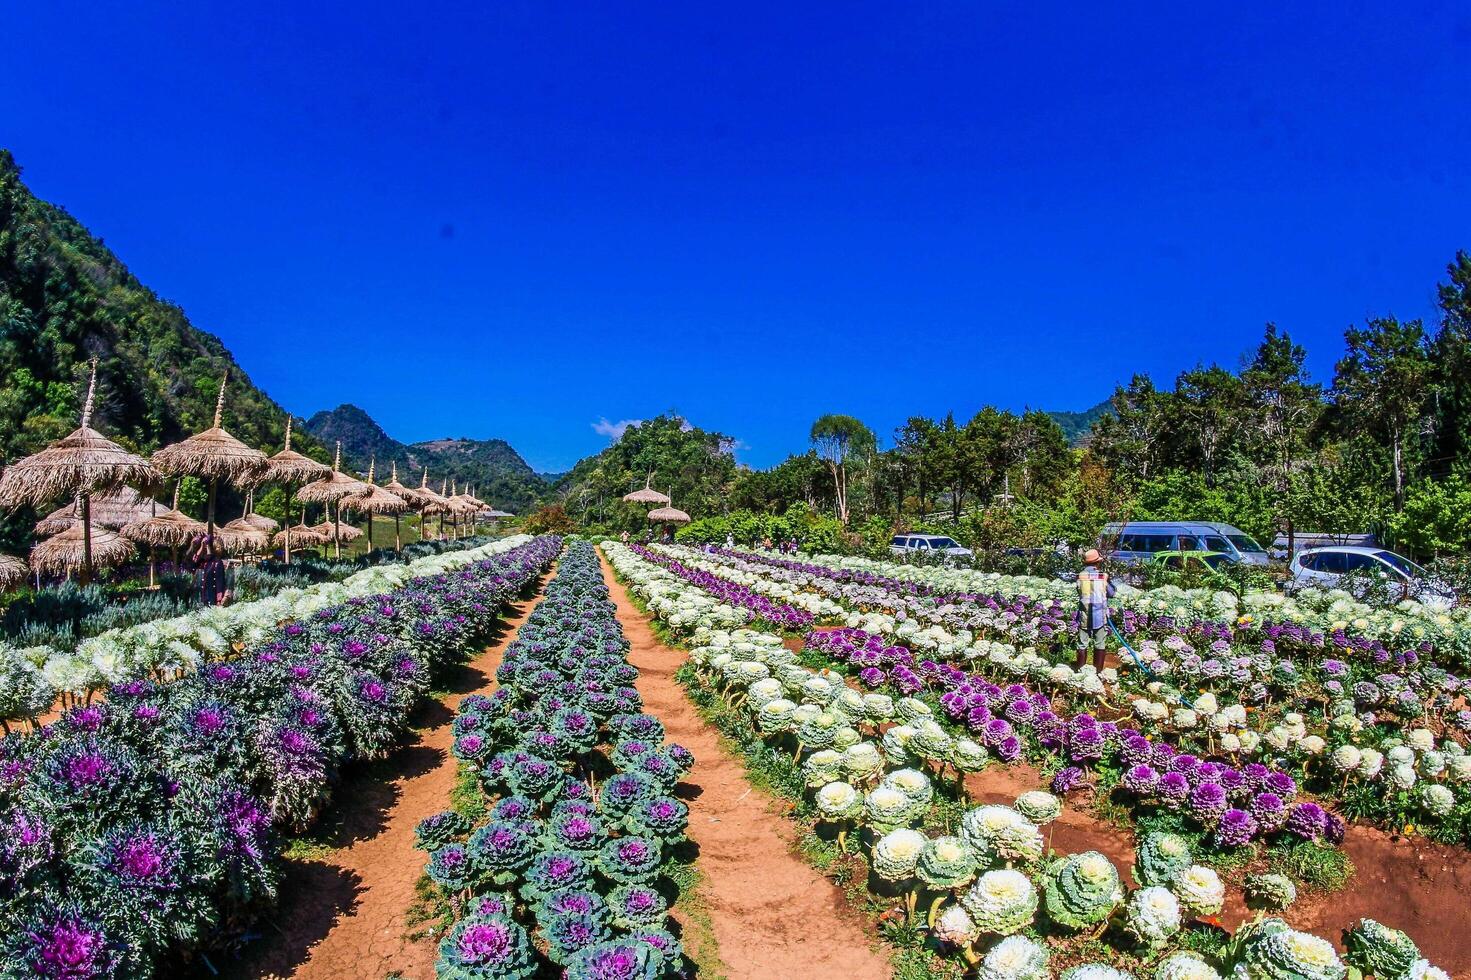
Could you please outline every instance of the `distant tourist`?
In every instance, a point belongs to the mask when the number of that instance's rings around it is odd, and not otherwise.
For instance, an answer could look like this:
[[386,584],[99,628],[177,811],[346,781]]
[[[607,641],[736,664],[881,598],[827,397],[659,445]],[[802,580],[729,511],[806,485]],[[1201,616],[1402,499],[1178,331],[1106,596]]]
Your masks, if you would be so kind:
[[773,548],[773,541],[768,535],[762,539],[762,548],[770,552]]
[[621,531],[620,540],[622,544],[627,545],[630,539],[630,536],[628,530]]
[[1080,614],[1075,668],[1080,669],[1084,666],[1091,645],[1093,665],[1100,672],[1103,668],[1109,617],[1109,599],[1115,595],[1116,589],[1108,574],[1102,569],[1103,557],[1097,549],[1089,549],[1084,556],[1085,565],[1078,575],[1077,584],[1079,594]]
[[232,600],[235,580],[235,571],[232,563],[225,561],[222,545],[218,540],[211,539],[205,547],[199,562],[199,573],[198,578],[200,601],[205,606],[225,606]]
[[729,550],[734,548],[735,542],[732,534],[728,532],[726,536],[725,547]]

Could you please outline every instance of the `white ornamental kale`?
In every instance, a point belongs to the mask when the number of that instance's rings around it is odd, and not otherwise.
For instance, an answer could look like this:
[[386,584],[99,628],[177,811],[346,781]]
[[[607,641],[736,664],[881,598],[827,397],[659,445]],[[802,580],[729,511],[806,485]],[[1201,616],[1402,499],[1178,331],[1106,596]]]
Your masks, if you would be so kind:
[[1137,848],[1133,876],[1141,885],[1157,885],[1169,883],[1175,876],[1193,863],[1193,858],[1188,841],[1179,835],[1163,831],[1156,831],[1147,835]]
[[953,904],[946,907],[936,919],[931,931],[932,936],[937,940],[963,948],[969,947],[981,933],[979,928],[964,907],[958,904]]
[[1047,883],[1045,894],[1046,909],[1050,919],[1056,923],[1076,929],[1092,926],[1108,918],[1123,899],[1123,890],[1116,868],[1107,857],[1095,850],[1071,855],[1065,859]]
[[961,902],[983,932],[1007,936],[1023,929],[1033,921],[1039,902],[1037,890],[1029,878],[1021,872],[1009,869],[986,871],[962,897]]
[[903,793],[917,807],[925,807],[933,797],[933,790],[930,780],[924,773],[914,769],[898,769],[884,777],[880,785]]
[[1345,932],[1345,945],[1349,964],[1366,974],[1382,978],[1397,978],[1406,976],[1420,957],[1418,947],[1406,933],[1383,925],[1375,920],[1363,918]]
[[1276,873],[1265,873],[1261,874],[1249,874],[1244,878],[1243,887],[1248,907],[1274,912],[1283,911],[1295,902],[1297,895],[1294,883],[1284,875]]
[[814,753],[802,762],[802,770],[807,788],[818,788],[842,778],[842,753],[831,749],[825,749]]
[[883,770],[885,763],[885,758],[877,745],[869,742],[859,742],[843,750],[843,767],[850,776],[857,779],[864,779],[877,774]]
[[1224,885],[1215,871],[1202,865],[1192,865],[1177,874],[1171,883],[1171,889],[1184,907],[1196,915],[1208,916],[1220,913],[1224,900]]
[[994,842],[997,836],[1005,829],[1027,821],[1016,811],[1009,807],[994,804],[981,806],[968,811],[962,816],[960,826],[961,836],[977,848],[984,851],[995,851]]
[[1048,955],[1045,947],[1025,936],[1013,935],[1003,939],[990,949],[982,959],[976,980],[1047,980]]
[[1343,980],[1347,972],[1332,944],[1321,938],[1291,929],[1281,919],[1271,918],[1243,928],[1246,933],[1237,970],[1256,980]]
[[1103,964],[1084,964],[1069,969],[1062,974],[1060,980],[1135,980],[1132,974],[1114,968]]
[[863,799],[856,789],[847,782],[833,781],[820,788],[814,796],[814,803],[821,819],[830,822],[846,821],[855,817],[862,811]]
[[1015,802],[1015,808],[1019,813],[1039,826],[1043,826],[1058,818],[1061,814],[1063,807],[1061,800],[1050,792],[1034,790],[1022,794]]
[[952,836],[943,836],[927,841],[916,868],[917,877],[931,889],[942,891],[959,887],[969,883],[975,878],[979,864],[979,857],[971,846],[962,839]]
[[875,874],[886,881],[895,882],[905,881],[913,876],[920,858],[928,842],[928,838],[920,832],[910,829],[901,828],[888,832],[875,843],[872,854],[872,867]]
[[864,811],[868,821],[876,831],[881,833],[908,825],[914,821],[918,815],[910,799],[900,791],[887,787],[879,787],[867,794],[864,801]]
[[1125,927],[1141,944],[1151,947],[1162,945],[1178,932],[1182,924],[1182,913],[1178,900],[1166,887],[1156,885],[1137,890],[1129,896],[1125,913]]
[[883,733],[881,740],[884,751],[889,761],[895,765],[905,765],[913,760],[913,754],[908,746],[915,733],[915,729],[910,726],[901,724],[892,726]]
[[1450,814],[1456,804],[1455,794],[1448,787],[1437,783],[1423,783],[1420,788],[1419,794],[1421,804],[1427,812],[1436,817],[1444,817]]
[[1222,980],[1221,974],[1197,954],[1189,952],[1176,952],[1164,958],[1156,967],[1155,980]]
[[[984,768],[989,760],[988,752],[980,743],[968,738],[960,738],[955,740],[950,753],[949,762],[962,772],[979,772]],[[1471,757],[1468,757],[1468,763],[1471,763]]]

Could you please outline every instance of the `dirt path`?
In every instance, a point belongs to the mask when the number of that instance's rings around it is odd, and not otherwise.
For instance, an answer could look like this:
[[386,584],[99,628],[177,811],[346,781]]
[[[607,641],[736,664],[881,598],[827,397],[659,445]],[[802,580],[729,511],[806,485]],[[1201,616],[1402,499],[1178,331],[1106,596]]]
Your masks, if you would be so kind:
[[458,703],[468,694],[490,692],[504,650],[540,600],[541,592],[517,604],[503,620],[495,640],[470,663],[456,670],[443,684],[451,694],[421,710],[413,740],[370,771],[351,776],[338,790],[337,825],[331,833],[331,849],[320,857],[289,861],[274,921],[260,927],[264,937],[224,973],[235,978],[293,977],[302,980],[382,980],[395,973],[407,980],[432,980],[437,949],[434,940],[407,941],[406,913],[415,899],[415,886],[424,869],[425,855],[414,848],[414,830],[419,820],[447,808],[456,776],[456,761],[449,751],[453,741],[452,723]]
[[698,865],[705,876],[703,892],[728,980],[817,980],[842,977],[846,980],[888,980],[892,973],[886,956],[870,948],[872,938],[847,908],[841,891],[793,852],[794,827],[774,811],[775,802],[746,782],[743,765],[722,751],[717,734],[701,718],[672,675],[687,655],[661,644],[603,560],[603,569],[625,634],[632,645],[628,659],[642,672],[637,684],[647,711],[663,721],[670,739],[690,749],[698,761],[685,780],[691,792],[685,796],[690,808],[689,836],[699,848]]

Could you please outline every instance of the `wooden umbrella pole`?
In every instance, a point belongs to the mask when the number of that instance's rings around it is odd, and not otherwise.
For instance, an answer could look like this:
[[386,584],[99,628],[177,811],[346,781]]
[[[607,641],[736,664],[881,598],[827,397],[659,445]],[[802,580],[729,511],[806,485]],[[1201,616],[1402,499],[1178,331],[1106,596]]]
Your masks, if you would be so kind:
[[373,514],[370,512],[366,512],[367,528],[368,552],[371,553],[373,549]]
[[216,505],[217,479],[212,477],[210,485],[207,508],[207,536],[212,545],[214,537]]
[[288,484],[288,490],[285,505],[285,526],[286,530],[284,540],[283,550],[284,556],[284,563],[290,565],[290,541],[291,537],[290,532],[291,525],[290,516],[290,502],[295,486],[294,481]]
[[401,551],[400,526],[400,515],[396,513],[395,515],[395,552]]
[[334,526],[334,558],[340,559],[341,556],[340,549],[341,504],[340,499],[336,502],[336,508]]
[[90,526],[90,494],[84,492],[81,497],[84,549],[84,559],[82,575],[82,585],[90,583],[93,571]]

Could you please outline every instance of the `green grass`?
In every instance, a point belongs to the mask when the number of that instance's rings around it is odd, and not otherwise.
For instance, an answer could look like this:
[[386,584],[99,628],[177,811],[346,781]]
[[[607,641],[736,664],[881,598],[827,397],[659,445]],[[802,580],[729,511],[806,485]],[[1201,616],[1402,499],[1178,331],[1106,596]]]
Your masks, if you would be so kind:
[[694,863],[671,861],[665,868],[666,875],[678,890],[678,897],[673,908],[683,925],[681,940],[686,956],[695,966],[695,975],[704,980],[726,980],[726,966],[720,958],[712,920],[705,894],[705,881],[703,873]]

